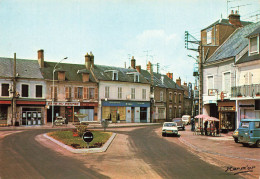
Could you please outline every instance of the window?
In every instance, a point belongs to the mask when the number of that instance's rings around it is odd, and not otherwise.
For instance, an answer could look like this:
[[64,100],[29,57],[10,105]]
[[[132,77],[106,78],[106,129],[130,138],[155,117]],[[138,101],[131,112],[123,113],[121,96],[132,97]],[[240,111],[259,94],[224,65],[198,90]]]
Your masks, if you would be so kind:
[[42,98],[42,85],[36,85],[36,98]]
[[1,96],[9,96],[9,84],[2,84],[2,91]]
[[76,99],[83,99],[83,87],[75,87],[74,90],[74,94]]
[[140,74],[136,73],[134,75],[134,82],[139,82],[139,75]]
[[179,117],[182,117],[181,111],[182,113],[181,106],[179,109]]
[[177,94],[176,92],[174,96],[176,96],[174,98],[176,104],[177,102]]
[[109,98],[109,87],[107,85],[105,88],[105,98]]
[[260,122],[255,122],[255,128],[260,128]]
[[131,99],[135,99],[135,88],[131,88]]
[[22,85],[22,97],[29,97],[29,85],[23,84]]
[[231,81],[229,80],[231,80],[231,76],[230,72],[227,72],[223,74],[223,79],[222,80],[223,84],[222,91],[229,93],[231,90],[231,84],[230,86]]
[[169,94],[169,100],[172,101],[173,96],[171,92]]
[[70,99],[71,97],[71,87],[65,87],[65,97],[66,99]]
[[122,87],[118,87],[118,99],[122,99]]
[[181,94],[179,94],[179,103],[183,102],[182,101],[181,98]]
[[169,117],[171,120],[172,116],[172,108],[169,108]]
[[211,44],[212,42],[212,28],[211,28],[207,30],[207,44]]
[[165,117],[164,118],[165,110],[164,108],[159,108],[158,111],[158,118],[160,119],[164,119]]
[[93,88],[89,88],[89,99],[94,99],[95,91],[95,89]]
[[251,85],[252,84],[252,80],[253,74],[250,72],[246,72],[244,76],[245,81],[245,85]]
[[[57,99],[57,86],[55,86],[54,89],[54,99]],[[53,98],[53,85],[51,88],[51,98]]]
[[145,100],[146,98],[146,89],[142,89],[142,99]]
[[259,53],[259,36],[255,36],[257,37],[253,37],[249,39],[249,54]]
[[118,72],[117,71],[113,71],[112,81],[113,80],[118,80]]
[[208,89],[214,89],[213,78],[213,76],[208,76],[207,79],[207,85]]
[[160,91],[160,101],[164,101],[164,98],[163,91]]

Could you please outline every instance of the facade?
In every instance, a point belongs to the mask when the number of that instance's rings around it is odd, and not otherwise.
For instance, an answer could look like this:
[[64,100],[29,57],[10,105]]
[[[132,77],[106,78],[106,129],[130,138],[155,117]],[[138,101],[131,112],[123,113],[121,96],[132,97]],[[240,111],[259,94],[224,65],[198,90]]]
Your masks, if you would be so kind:
[[193,116],[194,111],[193,110],[193,98],[192,85],[190,82],[187,86],[187,83],[184,82],[183,85],[180,86],[184,89],[184,109],[183,111],[184,115],[188,115]]
[[219,126],[222,131],[234,130],[237,126],[236,116],[237,116],[236,100],[233,99],[231,95],[231,87],[236,86],[236,81],[237,75],[235,63],[235,57],[248,45],[248,40],[244,37],[248,34],[255,30],[259,24],[249,24],[249,25],[239,28],[230,36],[228,38],[203,64],[203,113],[212,116],[219,118],[220,122]]
[[98,120],[107,119],[113,122],[129,123],[134,122],[145,122],[150,123],[150,83],[145,79],[143,75],[138,72],[135,68],[135,61],[134,56],[131,61],[131,68],[123,68],[108,66],[99,65],[95,65],[91,69],[93,73],[99,84],[99,101]]
[[259,50],[260,52],[259,43],[260,24],[258,24],[258,28],[247,36],[248,40],[247,39],[248,44],[236,57],[235,61],[236,69],[236,85],[232,87],[231,92],[232,90],[232,98],[236,101],[237,115],[237,125],[243,119],[253,119],[260,118],[260,107],[259,109],[260,103],[260,57]]
[[1,70],[0,79],[0,123],[10,125],[39,125],[43,124],[46,116],[45,109],[46,102],[45,98],[45,94],[46,84],[42,75],[39,69],[39,66],[37,60],[16,59],[16,56],[14,59],[8,58],[1,58],[0,63],[0,68],[6,70]]
[[[94,61],[94,56],[87,54],[85,57],[85,65],[62,63],[57,64],[56,62],[48,62],[44,61],[44,57],[43,50],[38,51],[39,64],[42,64],[41,71],[43,75],[46,82],[46,109],[47,117],[44,122],[52,122],[57,116],[61,116],[66,118],[69,122],[88,121],[98,121],[98,85],[96,81],[91,73],[90,69],[91,61]],[[52,119],[52,107],[54,107],[54,119]],[[53,79],[53,70],[55,70],[54,73],[54,82]]]

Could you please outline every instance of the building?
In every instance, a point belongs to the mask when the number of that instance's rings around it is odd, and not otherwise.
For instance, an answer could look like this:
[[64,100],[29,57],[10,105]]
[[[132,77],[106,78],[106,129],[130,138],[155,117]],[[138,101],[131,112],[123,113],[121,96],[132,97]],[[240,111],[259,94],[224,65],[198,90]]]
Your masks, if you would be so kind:
[[45,97],[46,91],[46,84],[39,68],[38,60],[16,59],[16,54],[14,59],[10,58],[0,58],[0,68],[5,70],[0,70],[0,123],[10,125],[40,125],[44,123],[46,116],[45,108],[46,102]]
[[239,28],[235,30],[219,48],[204,62],[203,67],[203,113],[212,116],[216,117],[220,119],[220,128],[223,131],[233,130],[237,127],[236,120],[237,111],[236,106],[236,102],[231,96],[231,87],[236,86],[236,72],[235,59],[238,54],[248,45],[248,41],[245,37],[256,29],[259,25],[259,23],[255,24],[250,24]]
[[[183,107],[184,107],[183,111],[184,115],[188,115],[193,116],[193,96],[192,85],[190,82],[187,86],[187,84],[185,81],[182,86],[181,84],[181,86],[184,90],[184,103]],[[178,82],[177,84],[179,85]],[[180,81],[180,78],[179,79]]]
[[98,82],[99,86],[99,101],[98,120],[107,119],[113,122],[130,123],[137,122],[137,123],[141,122],[150,123],[150,83],[146,80],[142,74],[140,74],[136,68],[134,56],[131,61],[131,68],[122,68],[110,66],[98,65],[95,64],[91,69],[93,73],[95,78]]
[[260,49],[259,45],[260,43],[259,38],[260,28],[260,24],[259,22],[257,28],[251,33],[247,35],[244,41],[246,46],[240,53],[236,55],[235,61],[236,71],[235,70],[236,76],[236,81],[235,86],[232,86],[231,93],[231,98],[236,101],[237,117],[237,122],[236,120],[237,127],[241,120],[247,118],[251,119],[260,118],[260,55],[259,53]]

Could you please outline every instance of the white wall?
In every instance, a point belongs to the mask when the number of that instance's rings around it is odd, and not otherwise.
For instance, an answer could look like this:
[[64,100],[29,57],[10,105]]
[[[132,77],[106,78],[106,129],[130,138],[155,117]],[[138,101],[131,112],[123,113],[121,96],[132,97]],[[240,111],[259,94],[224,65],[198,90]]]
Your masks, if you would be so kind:
[[252,84],[260,84],[260,60],[255,61],[251,62],[250,62],[237,65],[236,74],[236,80],[237,86],[247,85],[249,85],[245,83],[246,81],[245,76],[250,73],[252,81]]
[[42,96],[41,100],[42,99],[46,98],[46,82],[42,80],[43,81],[37,80],[31,80],[33,79],[26,80],[25,79],[17,81],[16,86],[17,92],[19,92],[20,96],[20,98],[24,98],[22,96],[22,92],[21,87],[22,89],[22,84],[26,84],[29,85],[29,94],[28,98],[36,98],[36,85],[42,85]]

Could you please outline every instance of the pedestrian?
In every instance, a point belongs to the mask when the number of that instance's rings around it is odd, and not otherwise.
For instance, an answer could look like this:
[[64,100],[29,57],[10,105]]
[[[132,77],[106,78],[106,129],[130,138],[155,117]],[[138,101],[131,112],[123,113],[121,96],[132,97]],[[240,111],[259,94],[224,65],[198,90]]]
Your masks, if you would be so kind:
[[191,131],[194,131],[195,127],[194,129],[195,125],[195,122],[193,117],[191,120]]
[[205,121],[204,123],[204,127],[205,135],[207,135],[207,131],[208,121]]
[[213,121],[211,121],[210,124],[210,135],[212,135],[213,129]]
[[219,122],[217,120],[215,123],[215,127],[217,131],[217,134],[219,134]]

